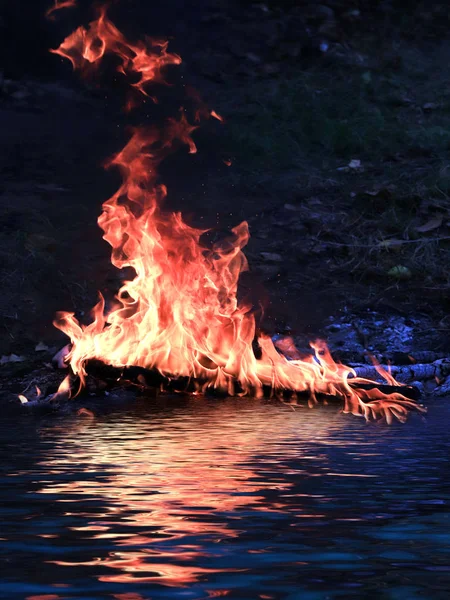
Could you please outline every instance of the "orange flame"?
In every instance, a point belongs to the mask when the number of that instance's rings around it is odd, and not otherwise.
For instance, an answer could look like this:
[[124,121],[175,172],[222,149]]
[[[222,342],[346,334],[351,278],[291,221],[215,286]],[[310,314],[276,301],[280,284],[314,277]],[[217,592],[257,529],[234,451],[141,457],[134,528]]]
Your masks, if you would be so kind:
[[52,396],[51,400],[60,400],[58,399],[65,400],[71,398],[72,395],[71,382],[70,376],[66,376],[59,386],[57,392]]
[[54,19],[55,17],[55,13],[60,10],[66,8],[72,8],[76,6],[76,0],[54,0],[54,5],[47,10],[45,14],[46,17],[50,19]]
[[[206,231],[187,226],[180,213],[167,213],[161,208],[167,189],[157,181],[157,167],[177,143],[187,145],[191,154],[197,150],[191,136],[195,129],[181,110],[179,119],[170,119],[163,131],[135,129],[125,148],[110,160],[107,166],[117,166],[124,180],[119,190],[103,204],[103,211],[98,221],[104,232],[104,238],[112,247],[112,262],[117,268],[132,267],[136,276],[122,286],[118,294],[116,308],[107,313],[102,295],[93,310],[93,322],[87,326],[80,325],[72,313],[59,313],[54,324],[69,336],[73,345],[67,358],[73,371],[84,381],[86,361],[94,358],[117,367],[133,365],[157,370],[166,376],[195,378],[201,391],[212,388],[228,392],[261,396],[265,387],[276,391],[309,392],[312,406],[318,393],[336,395],[344,400],[344,411],[370,418],[384,416],[389,422],[394,417],[404,420],[409,408],[419,408],[417,404],[398,393],[380,398],[380,392],[356,390],[354,386],[367,381],[354,378],[351,386],[348,378],[355,375],[352,369],[335,363],[323,342],[314,345],[315,357],[288,359],[279,353],[268,336],[257,336],[260,357],[256,358],[253,348],[256,332],[255,320],[251,305],[237,303],[237,290],[240,273],[249,267],[242,251],[249,238],[248,224],[244,222],[232,229],[228,238],[205,249],[200,236]],[[144,86],[150,82],[161,82],[164,66],[181,63],[179,56],[167,53],[167,42],[148,40],[144,43],[130,44],[101,9],[99,18],[86,29],[81,27],[69,36],[55,52],[68,58],[77,70],[99,65],[106,53],[113,53],[119,60],[118,70],[125,74],[139,74],[139,82],[132,84],[145,95]],[[213,110],[208,115],[221,119]]]
[[118,60],[117,71],[125,75],[139,77],[138,81],[131,85],[147,97],[146,85],[150,82],[165,83],[161,72],[167,65],[177,65],[181,63],[181,59],[178,55],[167,53],[168,41],[151,39],[147,38],[145,43],[141,42],[134,44],[129,43],[123,35],[109,19],[106,14],[106,6],[99,9],[99,17],[90,23],[87,28],[81,26],[65,39],[58,49],[50,51],[70,60],[74,69],[79,69],[86,73],[97,69],[107,54],[113,54]]

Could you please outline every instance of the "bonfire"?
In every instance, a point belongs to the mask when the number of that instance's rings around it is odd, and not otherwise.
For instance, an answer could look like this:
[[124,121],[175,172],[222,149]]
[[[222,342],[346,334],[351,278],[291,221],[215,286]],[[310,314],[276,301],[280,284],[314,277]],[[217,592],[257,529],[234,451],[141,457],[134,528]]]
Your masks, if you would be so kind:
[[[276,347],[270,337],[257,330],[253,306],[238,300],[239,276],[249,267],[243,250],[250,237],[246,221],[236,225],[227,236],[207,247],[201,242],[206,231],[187,225],[181,214],[164,210],[167,187],[159,181],[158,167],[167,155],[183,144],[191,154],[197,152],[193,135],[202,118],[222,118],[199,101],[191,121],[184,109],[161,126],[135,128],[126,146],[107,162],[107,167],[119,168],[123,182],[116,193],[104,202],[98,223],[112,249],[111,263],[119,269],[127,268],[135,275],[119,289],[113,308],[106,310],[103,296],[93,309],[92,323],[81,325],[71,312],[59,312],[54,324],[71,339],[63,360],[73,373],[61,386],[59,395],[83,389],[91,365],[100,363],[110,367],[120,377],[134,367],[144,373],[157,373],[162,388],[231,395],[273,396],[291,401],[304,393],[312,407],[320,397],[337,397],[343,403],[343,411],[369,419],[385,418],[389,422],[394,418],[404,421],[409,410],[424,411],[386,371],[379,371],[391,388],[385,394],[370,380],[356,377],[354,370],[333,360],[324,341],[312,343],[313,355],[301,357]],[[80,27],[65,39],[54,53],[71,61],[73,68],[91,77],[100,69],[106,56],[113,55],[117,70],[131,86],[125,107],[129,112],[141,101],[157,101],[158,85],[164,84],[166,68],[181,64],[181,58],[168,50],[168,41],[149,39],[131,43],[109,19],[107,8],[97,9],[96,18],[86,27]],[[51,11],[70,6],[74,2],[60,2]]]

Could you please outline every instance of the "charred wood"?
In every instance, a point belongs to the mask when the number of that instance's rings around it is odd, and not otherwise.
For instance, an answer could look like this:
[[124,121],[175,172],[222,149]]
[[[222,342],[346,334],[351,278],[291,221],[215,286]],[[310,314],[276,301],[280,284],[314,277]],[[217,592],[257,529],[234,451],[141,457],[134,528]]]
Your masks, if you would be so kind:
[[[186,377],[176,377],[172,378],[162,375],[159,371],[133,366],[120,368],[111,366],[96,360],[86,362],[86,371],[89,376],[94,379],[94,386],[100,382],[100,389],[105,387],[110,388],[121,386],[135,386],[142,389],[149,388],[158,388],[168,392],[183,392],[187,393],[194,392],[204,382]],[[355,389],[368,390],[376,389],[382,394],[402,393],[407,398],[414,400],[420,400],[420,390],[416,387],[407,385],[403,386],[397,386],[374,382],[368,383],[353,382],[349,379],[349,386]],[[213,396],[223,396],[224,394],[215,389],[211,389],[207,392]],[[274,396],[273,390],[267,387],[263,390],[267,398]],[[286,400],[293,396],[295,392],[286,391],[281,394]],[[302,392],[299,397],[308,398],[309,394]],[[358,374],[361,377],[366,377]]]
[[[433,379],[440,380],[445,378],[450,372],[450,359],[444,358],[435,361],[429,364],[415,364],[396,366],[381,365],[381,368],[391,373],[394,378],[401,383],[408,383],[414,381],[421,381]],[[353,366],[357,376],[365,379],[380,380],[381,376],[375,367],[371,366],[358,364]]]

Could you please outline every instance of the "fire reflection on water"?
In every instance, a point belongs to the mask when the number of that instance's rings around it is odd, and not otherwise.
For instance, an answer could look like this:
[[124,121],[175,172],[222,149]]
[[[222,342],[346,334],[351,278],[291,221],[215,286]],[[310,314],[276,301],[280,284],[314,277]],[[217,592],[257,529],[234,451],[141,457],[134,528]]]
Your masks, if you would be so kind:
[[[57,483],[50,482],[39,489],[38,493],[52,495],[56,502],[70,503],[70,510],[63,512],[68,522],[84,515],[83,526],[71,525],[67,529],[86,540],[108,540],[115,548],[103,557],[94,556],[77,561],[54,560],[49,562],[64,567],[75,566],[94,567],[98,581],[124,583],[135,582],[155,582],[168,586],[183,586],[198,581],[202,576],[219,570],[207,566],[208,560],[224,550],[220,543],[240,536],[239,523],[243,514],[264,512],[265,519],[286,509],[280,502],[280,494],[288,497],[291,485],[285,474],[303,476],[302,461],[320,461],[320,469],[329,470],[326,457],[321,453],[299,452],[304,439],[314,435],[315,442],[327,443],[329,420],[314,421],[314,432],[302,416],[303,431],[298,433],[298,420],[289,428],[288,410],[272,410],[270,424],[270,439],[267,439],[267,415],[260,419],[255,405],[244,409],[228,402],[211,410],[199,410],[194,421],[180,410],[168,420],[158,418],[136,428],[134,422],[77,420],[68,434],[67,423],[60,427],[61,444],[38,465],[49,474],[58,475]],[[261,464],[255,457],[271,450],[264,475],[259,471]],[[300,461],[297,469],[283,465],[293,452]],[[83,512],[93,501],[101,503],[101,512]],[[322,518],[319,514],[309,515],[306,510],[298,513],[299,518]],[[56,431],[53,425],[47,432],[53,439]],[[233,573],[245,570],[233,567]]]
[[449,404],[443,399],[425,427],[420,420],[412,420],[407,427],[374,427],[334,412],[334,408],[290,410],[286,405],[247,399],[208,400],[165,396],[125,405],[113,397],[91,409],[93,416],[60,413],[42,418],[0,419],[0,437],[4,451],[0,465],[0,537],[1,600],[45,600],[39,596],[66,598],[115,598],[128,593],[132,600],[155,600],[183,596],[195,600],[225,596],[232,598],[262,598],[262,593],[275,598],[352,595],[351,585],[359,597],[377,597],[380,589],[397,598],[399,563],[403,574],[424,597],[448,572],[448,535],[444,528],[449,519],[448,454],[448,428]]

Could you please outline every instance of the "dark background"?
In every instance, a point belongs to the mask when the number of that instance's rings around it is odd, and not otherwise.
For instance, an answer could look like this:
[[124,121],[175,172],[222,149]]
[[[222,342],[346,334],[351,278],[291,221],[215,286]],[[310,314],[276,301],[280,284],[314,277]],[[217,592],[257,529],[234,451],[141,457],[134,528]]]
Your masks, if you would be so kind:
[[[329,0],[323,3],[311,2],[304,0],[278,0],[260,3],[247,0],[238,2],[231,0],[198,0],[194,2],[179,0],[169,0],[149,3],[144,0],[111,0],[109,13],[127,34],[141,35],[145,33],[156,36],[174,37],[175,48],[198,47],[199,41],[204,41],[205,31],[209,32],[209,46],[218,45],[217,33],[234,33],[224,27],[224,23],[231,20],[249,22],[249,12],[256,7],[263,7],[263,13],[267,14],[266,9],[288,20],[281,28],[305,47],[314,47],[314,38],[336,37],[330,28],[323,27],[323,16],[333,10],[332,18],[338,21],[339,28],[347,35],[372,32],[395,37],[430,39],[446,33],[449,23],[449,10],[447,3],[434,0],[428,2],[397,0]],[[55,20],[50,21],[45,18],[45,12],[52,3],[47,0],[17,0],[13,2],[2,0],[0,4],[1,18],[0,65],[6,76],[30,74],[55,78],[55,66],[48,56],[47,48],[58,46],[62,38],[80,24],[86,25],[92,18],[92,8],[96,3],[91,0],[78,0],[76,10],[70,9],[59,11]],[[246,37],[256,39],[261,48],[267,43],[262,29],[259,36],[249,27]],[[233,45],[235,39],[229,37],[229,45]],[[258,18],[253,20],[255,26],[260,24]]]

